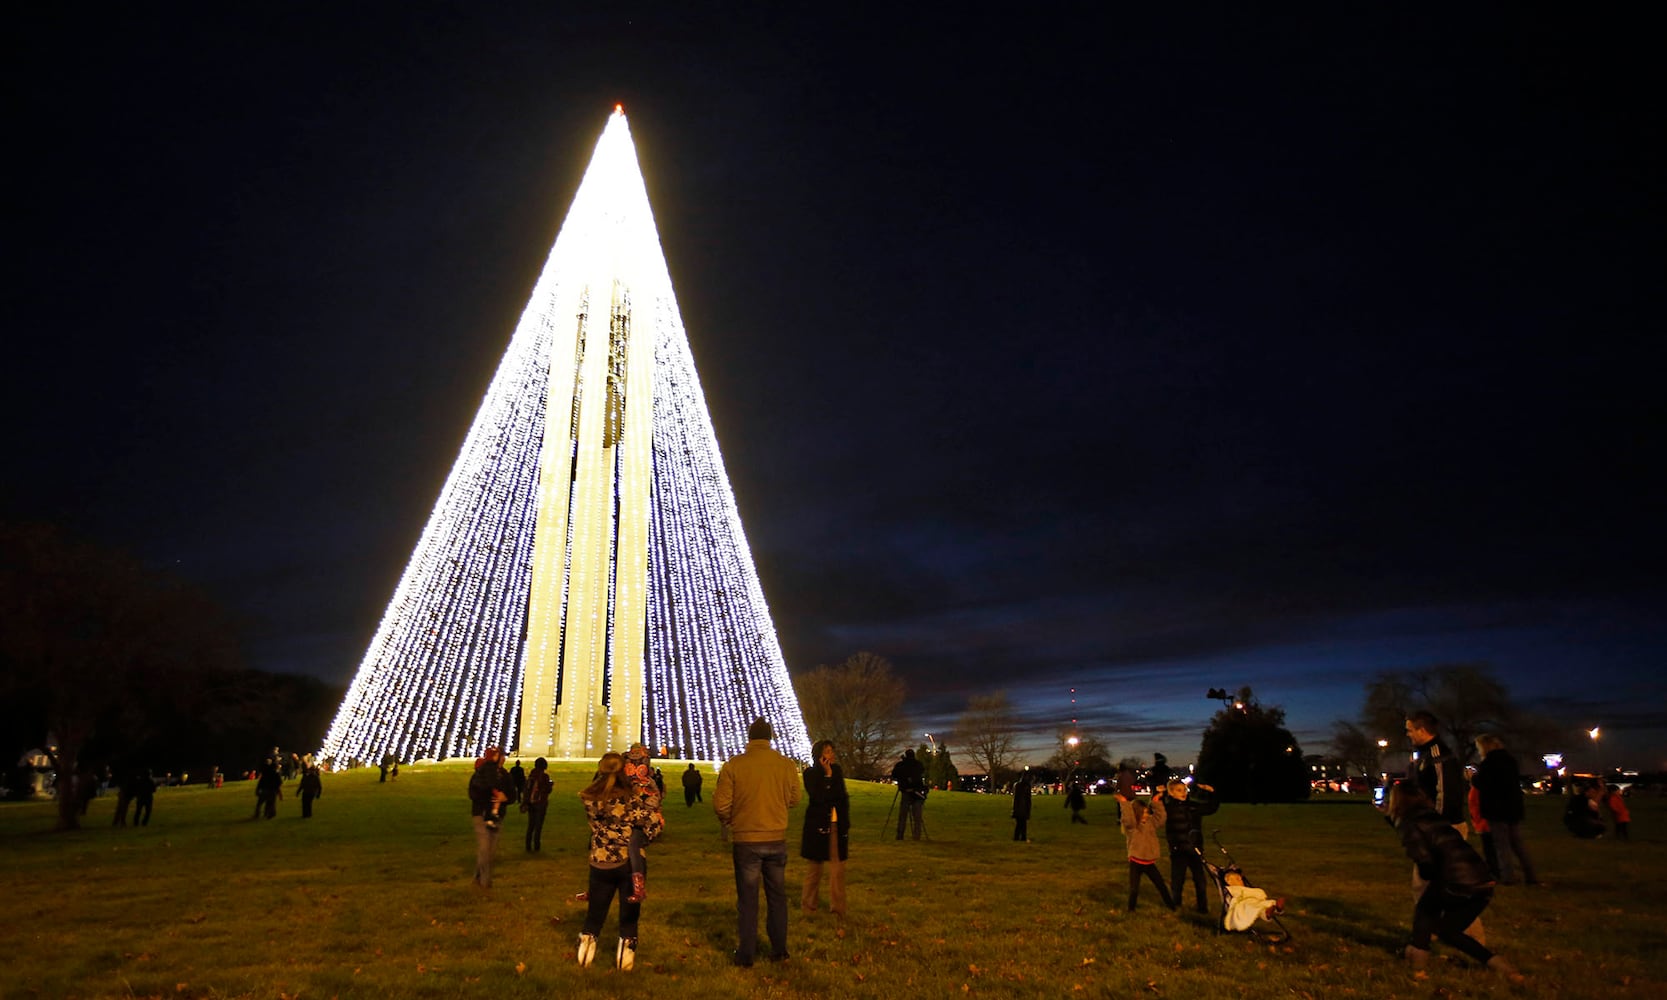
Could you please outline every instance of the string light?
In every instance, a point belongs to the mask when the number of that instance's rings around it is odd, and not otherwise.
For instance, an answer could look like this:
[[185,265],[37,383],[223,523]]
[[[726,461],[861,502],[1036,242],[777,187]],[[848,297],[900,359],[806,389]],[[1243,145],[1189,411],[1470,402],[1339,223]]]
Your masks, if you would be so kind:
[[474,756],[490,744],[561,757],[589,757],[636,742],[673,749],[688,759],[723,760],[744,749],[747,724],[757,715],[771,720],[782,752],[808,761],[810,746],[707,410],[624,115],[615,109],[523,315],[372,641],[319,753],[336,761]]

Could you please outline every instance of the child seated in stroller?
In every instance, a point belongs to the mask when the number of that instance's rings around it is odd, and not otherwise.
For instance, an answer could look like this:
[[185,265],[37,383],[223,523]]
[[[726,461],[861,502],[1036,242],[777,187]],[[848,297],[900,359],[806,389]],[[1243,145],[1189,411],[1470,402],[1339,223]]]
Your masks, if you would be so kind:
[[1279,918],[1287,905],[1284,897],[1271,897],[1262,889],[1249,884],[1241,869],[1217,838],[1213,838],[1226,860],[1226,865],[1217,866],[1206,861],[1204,866],[1220,892],[1223,908],[1220,929],[1232,932],[1249,932],[1273,944],[1289,941],[1290,933]]
[[1285,912],[1285,898],[1270,898],[1263,889],[1246,885],[1242,873],[1233,867],[1221,871],[1224,902],[1223,926],[1229,931],[1248,931],[1260,920],[1271,922],[1274,917]]

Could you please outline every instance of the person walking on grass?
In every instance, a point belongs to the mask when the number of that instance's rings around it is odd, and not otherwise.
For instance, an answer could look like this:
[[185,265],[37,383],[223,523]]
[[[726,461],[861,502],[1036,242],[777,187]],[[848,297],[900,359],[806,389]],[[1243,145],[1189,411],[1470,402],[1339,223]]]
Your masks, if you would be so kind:
[[525,838],[525,851],[530,852],[541,852],[541,835],[547,814],[550,794],[553,790],[553,782],[548,772],[548,765],[545,758],[540,757],[535,760],[533,769],[527,780],[526,795],[521,807],[528,817]]
[[686,807],[691,807],[697,802],[703,801],[702,792],[703,776],[694,763],[690,763],[682,775],[682,781],[685,797]]
[[134,784],[134,826],[147,826],[151,817],[157,784],[148,767],[143,767],[137,772]]
[[[1470,833],[1466,815],[1468,788],[1460,758],[1452,753],[1438,737],[1439,724],[1435,716],[1427,711],[1416,711],[1407,716],[1404,729],[1412,748],[1412,770],[1409,774],[1436,812],[1442,815],[1463,841]],[[1421,897],[1427,884],[1416,864],[1411,879],[1415,897]],[[1479,919],[1465,931],[1478,942],[1486,943],[1485,931]]]
[[308,763],[305,767],[299,785],[299,790],[302,808],[301,813],[303,819],[311,818],[313,800],[322,796],[322,785],[320,771],[317,765]]
[[276,803],[282,796],[282,779],[278,761],[270,756],[264,760],[259,772],[256,785],[256,799],[255,818],[273,819],[276,813]]
[[1441,812],[1437,811],[1419,786],[1406,780],[1393,786],[1387,798],[1386,817],[1399,834],[1403,848],[1425,883],[1415,906],[1411,937],[1404,957],[1416,971],[1428,966],[1432,935],[1516,985],[1525,979],[1507,959],[1494,953],[1465,929],[1475,924],[1492,899],[1495,883],[1483,860]]
[[[625,775],[626,761],[620,753],[610,751],[599,760],[595,779],[578,794],[588,817],[591,833],[588,854],[587,912],[579,937],[576,959],[580,967],[589,967],[594,960],[599,936],[616,893],[620,897],[619,918],[619,937],[616,949],[616,967],[624,972],[634,968],[642,897],[633,893],[633,873],[630,859],[632,838],[640,831],[649,841],[660,834],[662,821],[658,797]],[[646,857],[641,862],[646,872]],[[535,764],[535,776],[541,771]]]
[[1485,734],[1474,741],[1481,758],[1471,785],[1477,794],[1479,814],[1488,825],[1494,843],[1495,861],[1500,882],[1509,886],[1519,879],[1529,885],[1540,885],[1533,863],[1524,846],[1521,829],[1525,818],[1525,803],[1519,766],[1497,735]]
[[756,718],[748,728],[746,750],[726,761],[720,770],[714,800],[714,811],[729,833],[736,886],[738,946],[732,955],[733,964],[749,968],[753,963],[757,952],[759,888],[762,881],[767,907],[766,926],[774,962],[788,959],[786,878],[788,813],[801,797],[801,784],[795,763],[770,747],[774,727],[764,718]]
[[808,862],[801,895],[801,907],[807,912],[815,912],[819,907],[819,895],[824,863],[829,868],[831,911],[842,917],[846,912],[845,871],[851,822],[849,799],[833,742],[823,739],[813,749],[813,764],[802,771],[807,804],[801,841],[801,857]]

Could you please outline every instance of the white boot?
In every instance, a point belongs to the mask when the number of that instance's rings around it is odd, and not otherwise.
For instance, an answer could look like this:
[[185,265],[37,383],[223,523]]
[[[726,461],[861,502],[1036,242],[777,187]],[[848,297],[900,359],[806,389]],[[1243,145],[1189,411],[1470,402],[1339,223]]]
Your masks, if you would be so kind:
[[596,954],[597,937],[591,934],[581,933],[579,937],[576,959],[581,967],[588,968],[592,963]]
[[635,938],[623,938],[619,939],[616,954],[616,966],[622,971],[631,971],[634,967],[635,950],[637,942]]

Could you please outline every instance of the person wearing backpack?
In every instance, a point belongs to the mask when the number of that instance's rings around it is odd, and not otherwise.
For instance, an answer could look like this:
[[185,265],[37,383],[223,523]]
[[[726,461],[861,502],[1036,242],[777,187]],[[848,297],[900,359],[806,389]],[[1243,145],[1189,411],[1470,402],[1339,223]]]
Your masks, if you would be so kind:
[[526,782],[526,790],[521,809],[529,815],[525,837],[525,848],[527,852],[541,851],[541,835],[548,807],[549,797],[553,787],[553,782],[549,775],[547,761],[542,756],[535,760],[534,767]]

